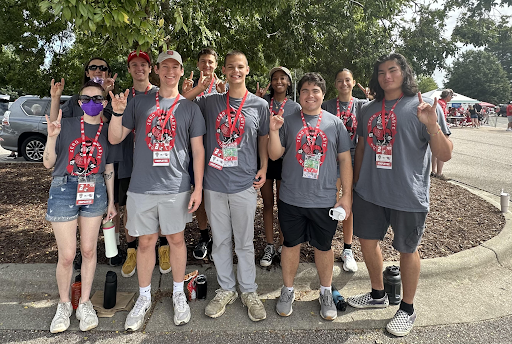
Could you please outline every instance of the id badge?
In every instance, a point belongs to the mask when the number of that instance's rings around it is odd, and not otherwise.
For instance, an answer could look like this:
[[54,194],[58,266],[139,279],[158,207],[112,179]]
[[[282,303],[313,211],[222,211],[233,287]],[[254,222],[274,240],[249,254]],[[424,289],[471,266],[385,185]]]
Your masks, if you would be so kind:
[[222,149],[223,158],[224,162],[223,163],[223,167],[234,167],[238,166],[238,152],[237,145],[235,144],[231,144],[224,146]]
[[79,181],[77,190],[76,205],[89,205],[94,203],[94,199],[95,183],[93,182],[83,182]]
[[303,178],[314,179],[318,179],[320,163],[320,155],[308,154],[305,155],[305,156],[303,168]]
[[376,167],[382,169],[392,169],[392,148],[393,147],[385,145],[387,146],[377,146],[376,149]]
[[222,150],[218,148],[215,148],[213,153],[211,157],[208,165],[219,170],[222,170],[224,161],[223,159]]
[[154,151],[153,154],[153,166],[170,166],[170,151]]

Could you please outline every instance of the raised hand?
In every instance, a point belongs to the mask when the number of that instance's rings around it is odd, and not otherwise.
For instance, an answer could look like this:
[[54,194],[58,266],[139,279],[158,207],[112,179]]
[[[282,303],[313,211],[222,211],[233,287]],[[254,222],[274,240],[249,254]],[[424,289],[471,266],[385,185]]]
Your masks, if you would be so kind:
[[193,77],[193,71],[192,71],[189,78],[184,78],[182,85],[182,94],[186,94],[187,93],[193,89],[193,82],[194,84]]
[[118,75],[117,73],[112,77],[114,78],[105,78],[106,76],[106,72],[103,72],[103,77],[104,81],[103,83],[103,87],[106,92],[111,91],[115,90],[114,89],[115,80],[116,80]]
[[51,89],[50,91],[51,97],[60,97],[62,94],[64,89],[65,81],[63,77],[60,82],[55,82],[55,80],[53,78],[51,81]]
[[284,122],[284,120],[283,116],[284,110],[281,110],[277,115],[271,116],[270,115],[270,120],[269,127],[271,131],[279,130],[282,126]]
[[373,100],[373,96],[370,93],[370,89],[368,87],[364,87],[359,83],[357,83],[357,85],[364,93],[366,98],[372,98]]
[[205,90],[208,89],[209,85],[211,84],[212,76],[204,76],[204,74],[202,70],[200,73],[199,82],[201,85]]
[[226,92],[226,81],[218,78],[214,72],[214,77],[216,81],[216,89],[218,93],[222,93],[221,94]]
[[47,127],[48,137],[55,137],[59,135],[61,130],[61,128],[62,110],[59,110],[59,113],[56,121],[51,122],[48,116],[49,115],[45,115],[47,124]]
[[112,108],[114,113],[122,114],[126,108],[128,95],[130,90],[126,88],[126,91],[117,95],[114,95],[111,90],[109,93],[111,98],[111,102]]
[[434,98],[434,102],[433,105],[423,101],[422,97],[421,92],[418,92],[418,96],[419,104],[417,108],[417,116],[421,123],[425,124],[428,128],[432,128],[437,125],[437,114],[436,109],[438,102],[437,98]]
[[257,82],[256,93],[254,94],[260,97],[263,97],[267,92],[271,84],[270,82],[265,88],[260,88],[259,86],[259,82]]

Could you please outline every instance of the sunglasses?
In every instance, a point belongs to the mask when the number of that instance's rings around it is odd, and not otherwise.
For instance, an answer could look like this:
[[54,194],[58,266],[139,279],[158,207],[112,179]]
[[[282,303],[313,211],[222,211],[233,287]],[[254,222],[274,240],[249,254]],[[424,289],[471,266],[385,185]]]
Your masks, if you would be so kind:
[[79,98],[80,102],[81,100],[83,104],[90,102],[90,100],[94,100],[92,101],[97,104],[101,104],[105,99],[102,95],[91,96],[85,95],[80,95]]
[[101,65],[100,66],[96,65],[90,65],[86,68],[89,70],[95,71],[95,70],[99,68],[99,70],[104,72],[109,70],[107,66]]

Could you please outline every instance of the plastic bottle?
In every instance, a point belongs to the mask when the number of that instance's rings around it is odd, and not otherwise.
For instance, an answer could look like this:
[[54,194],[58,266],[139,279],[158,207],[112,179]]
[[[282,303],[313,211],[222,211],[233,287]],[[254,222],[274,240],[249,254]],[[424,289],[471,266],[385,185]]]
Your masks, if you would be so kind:
[[400,270],[398,266],[393,266],[386,267],[383,273],[384,289],[388,296],[389,303],[395,305],[399,304],[401,301],[401,279]]
[[112,271],[108,271],[106,275],[104,294],[103,308],[108,309],[114,308],[116,304],[117,284],[117,277],[116,273]]
[[73,309],[77,310],[79,303],[79,302],[81,295],[81,276],[79,273],[75,278],[75,282],[72,284],[71,289],[71,300]]
[[111,258],[117,255],[118,253],[117,245],[116,243],[115,228],[114,224],[112,220],[108,221],[102,225],[104,237],[105,250],[105,254],[107,258]]

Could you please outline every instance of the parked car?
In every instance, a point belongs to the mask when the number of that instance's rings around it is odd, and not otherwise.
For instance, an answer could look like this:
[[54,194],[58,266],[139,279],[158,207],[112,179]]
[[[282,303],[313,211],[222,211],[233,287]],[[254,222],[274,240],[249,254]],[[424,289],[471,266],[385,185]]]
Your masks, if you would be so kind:
[[507,105],[509,104],[499,104],[499,106],[497,108],[499,107],[499,112],[497,112],[498,115],[504,117],[508,116],[507,115]]
[[[42,161],[47,135],[47,123],[44,115],[49,115],[51,99],[50,97],[41,98],[34,96],[22,96],[16,100],[4,114],[0,134],[0,145],[5,149],[18,152],[18,155],[22,155],[27,161],[38,162]],[[68,100],[71,96],[61,96],[61,105]]]

